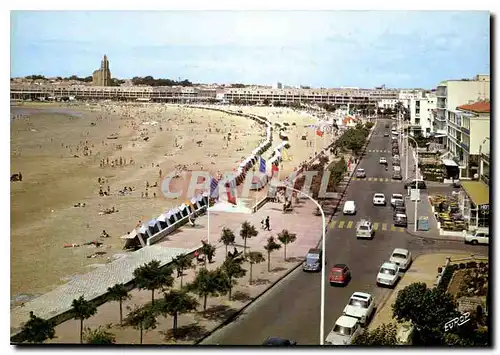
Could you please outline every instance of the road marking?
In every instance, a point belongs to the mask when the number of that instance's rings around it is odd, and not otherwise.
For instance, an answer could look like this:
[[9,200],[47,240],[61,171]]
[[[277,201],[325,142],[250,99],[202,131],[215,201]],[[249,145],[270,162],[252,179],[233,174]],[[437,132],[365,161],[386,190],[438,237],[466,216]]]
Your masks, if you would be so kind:
[[373,226],[373,230],[377,231],[379,226],[379,223],[374,223]]
[[348,221],[346,228],[351,229],[353,225],[353,221]]
[[344,227],[345,221],[340,221],[338,227],[338,228],[342,229]]
[[387,231],[387,223],[383,223],[382,225],[382,229],[383,231]]
[[404,228],[403,227],[399,227],[399,231],[402,232],[404,232]]
[[396,231],[396,227],[393,225],[391,225],[391,231],[394,231],[392,232]]
[[332,220],[330,223],[330,228],[334,229],[337,221],[336,220]]

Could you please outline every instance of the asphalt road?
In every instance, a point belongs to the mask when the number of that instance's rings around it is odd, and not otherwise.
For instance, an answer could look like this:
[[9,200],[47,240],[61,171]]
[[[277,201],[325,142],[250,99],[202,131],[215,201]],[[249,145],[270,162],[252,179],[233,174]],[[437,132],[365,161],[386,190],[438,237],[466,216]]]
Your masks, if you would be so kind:
[[[240,345],[260,345],[268,336],[277,336],[297,341],[298,345],[319,345],[321,274],[305,273],[299,268],[252,305],[234,321],[205,340],[201,344]],[[434,240],[426,240],[400,232],[378,230],[373,240],[356,240],[355,229],[342,229],[334,228],[329,230],[326,241],[327,276],[332,265],[338,263],[345,263],[351,268],[352,280],[346,287],[332,287],[326,282],[325,311],[325,338],[345,306],[351,294],[356,291],[368,292],[375,296],[376,303],[384,302],[392,290],[377,287],[375,280],[380,265],[388,259],[393,249],[398,247],[410,250],[414,256],[435,251],[468,251],[487,254],[487,247],[466,245],[462,242]],[[390,206],[390,197],[392,193],[404,193],[403,182],[386,181],[352,181],[347,191],[346,200],[355,200],[358,211],[355,216],[343,216],[341,212],[335,215],[333,219],[358,222],[361,218],[369,218],[374,222],[392,224],[392,210]],[[360,162],[359,167],[365,169],[367,177],[391,178],[391,139],[383,136],[383,132],[391,129],[384,126],[392,120],[379,120],[368,146],[366,154]],[[375,192],[384,193],[389,204],[385,207],[373,206],[372,199]],[[385,156],[389,162],[388,172],[379,162],[380,156]],[[374,150],[384,150],[389,152],[369,152]]]

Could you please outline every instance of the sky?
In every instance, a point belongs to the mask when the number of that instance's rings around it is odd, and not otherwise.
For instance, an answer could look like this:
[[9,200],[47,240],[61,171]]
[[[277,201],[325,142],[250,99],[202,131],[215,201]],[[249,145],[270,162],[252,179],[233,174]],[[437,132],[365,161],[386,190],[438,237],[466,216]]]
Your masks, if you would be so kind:
[[81,77],[89,76],[97,69],[104,54],[108,56],[112,76],[122,79],[150,75],[156,78],[187,79],[196,83],[237,83],[271,85],[277,82],[292,86],[333,87],[349,86],[367,88],[384,85],[394,88],[418,88],[433,89],[441,80],[470,78],[477,74],[490,74],[490,14],[485,11],[207,11],[151,11],[11,11],[11,77],[39,74],[49,77],[77,75]]

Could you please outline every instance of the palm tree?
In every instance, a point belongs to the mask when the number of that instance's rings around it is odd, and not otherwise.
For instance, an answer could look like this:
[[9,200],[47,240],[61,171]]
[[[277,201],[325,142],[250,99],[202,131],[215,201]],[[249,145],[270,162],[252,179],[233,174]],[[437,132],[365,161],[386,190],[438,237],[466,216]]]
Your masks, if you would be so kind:
[[264,247],[268,254],[268,272],[270,272],[271,271],[270,266],[271,253],[281,248],[281,245],[277,243],[276,242],[274,238],[272,236],[267,239],[267,243]]
[[97,308],[90,302],[85,300],[83,295],[78,298],[72,301],[72,308],[75,315],[74,319],[80,319],[80,343],[83,343],[84,320],[89,318],[97,313]]
[[157,322],[154,309],[152,304],[150,304],[140,308],[136,307],[129,313],[125,319],[125,323],[131,326],[140,331],[140,344],[144,343],[143,342],[143,330],[155,329],[157,325]]
[[166,317],[169,315],[173,317],[173,331],[174,339],[176,336],[176,332],[178,325],[178,315],[187,313],[196,310],[197,306],[199,305],[195,298],[190,295],[184,290],[170,290],[168,293],[164,294],[164,298],[158,301],[155,307],[156,311]]
[[206,256],[205,261],[205,267],[208,259],[209,264],[210,263],[212,263],[212,260],[215,254],[216,248],[216,247],[204,241],[202,241],[202,248],[201,248],[204,255]]
[[131,298],[131,294],[130,296],[127,289],[122,282],[118,284],[116,284],[112,287],[108,287],[107,291],[109,296],[110,300],[119,302],[120,322],[120,326],[122,326],[123,318],[122,305],[123,301]]
[[258,232],[254,226],[247,221],[243,222],[241,227],[240,234],[244,241],[244,255],[246,255],[246,251],[247,239],[254,237],[258,235]]
[[152,291],[152,304],[154,304],[154,291],[158,289],[166,287],[170,287],[173,285],[174,279],[172,276],[173,271],[171,267],[166,267],[160,268],[160,263],[157,259],[150,262],[139,267],[134,270],[133,275],[135,279],[136,285],[139,289],[146,289]]
[[31,310],[30,313],[30,319],[24,324],[22,328],[22,332],[24,336],[25,341],[31,343],[42,343],[48,339],[53,339],[55,336],[55,331],[53,323],[42,318],[35,316]]
[[237,252],[235,248],[234,253],[229,253],[227,258],[222,265],[221,270],[226,278],[226,286],[228,293],[229,300],[231,300],[232,288],[236,283],[235,278],[240,278],[246,275],[246,270],[242,266],[244,259],[241,252]]
[[250,251],[246,256],[247,259],[250,264],[250,272],[249,283],[251,286],[252,282],[252,272],[253,266],[254,264],[258,264],[265,261],[265,259],[262,253],[260,252],[254,251]]
[[116,342],[116,338],[114,334],[108,331],[100,325],[97,329],[86,328],[84,335],[84,339],[87,344],[113,344]]
[[225,292],[226,290],[221,280],[221,275],[219,270],[210,271],[205,268],[201,268],[197,274],[193,282],[187,285],[186,289],[196,294],[201,298],[202,297],[204,298],[203,305],[203,311],[206,311],[207,303],[207,299],[208,295],[216,297]]
[[221,237],[219,241],[220,242],[222,242],[225,246],[225,254],[227,258],[228,250],[227,252],[228,246],[229,245],[233,245],[235,242],[235,237],[234,233],[231,229],[224,227],[222,230]]
[[284,257],[285,263],[287,259],[286,256],[287,245],[296,241],[297,237],[296,238],[296,234],[290,233],[285,229],[283,229],[281,233],[278,234],[278,239],[284,246]]
[[179,254],[173,261],[173,265],[174,263],[177,272],[177,276],[180,277],[180,288],[184,287],[183,286],[183,281],[184,271],[188,269],[190,269],[194,267],[193,260],[194,257],[192,255],[184,254]]

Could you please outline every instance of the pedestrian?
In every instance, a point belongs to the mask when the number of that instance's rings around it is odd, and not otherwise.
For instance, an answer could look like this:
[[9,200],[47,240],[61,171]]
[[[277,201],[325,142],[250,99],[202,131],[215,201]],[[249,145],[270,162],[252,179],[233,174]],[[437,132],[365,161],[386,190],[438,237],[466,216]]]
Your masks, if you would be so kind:
[[268,215],[265,220],[265,230],[270,231],[270,219]]

